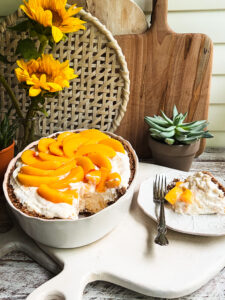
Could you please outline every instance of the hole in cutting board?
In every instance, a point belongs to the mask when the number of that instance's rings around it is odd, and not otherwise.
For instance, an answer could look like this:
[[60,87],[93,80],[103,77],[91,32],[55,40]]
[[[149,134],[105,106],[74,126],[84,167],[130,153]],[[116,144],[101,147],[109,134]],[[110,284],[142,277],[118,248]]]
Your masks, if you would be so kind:
[[16,299],[15,294],[19,300],[26,299],[29,294],[34,290],[50,279],[55,276],[45,269],[39,265],[24,253],[17,251],[12,251],[0,259],[0,299]]

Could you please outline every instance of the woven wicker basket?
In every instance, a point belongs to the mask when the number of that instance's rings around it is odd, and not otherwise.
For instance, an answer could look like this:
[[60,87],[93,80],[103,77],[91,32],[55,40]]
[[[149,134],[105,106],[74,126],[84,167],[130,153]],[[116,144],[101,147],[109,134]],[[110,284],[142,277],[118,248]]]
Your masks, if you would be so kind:
[[[53,56],[61,61],[70,60],[70,67],[73,67],[79,76],[71,82],[70,87],[61,92],[58,98],[51,98],[47,100],[46,108],[50,118],[42,118],[40,126],[43,135],[47,135],[57,131],[72,130],[78,128],[94,128],[114,132],[120,124],[125,112],[129,97],[129,75],[126,62],[120,48],[110,32],[95,17],[82,10],[79,14],[81,18],[87,22],[86,26],[87,30],[73,33],[69,35],[67,40],[56,45]],[[19,18],[24,18],[24,14],[19,10],[12,15],[7,17],[0,25],[0,54],[7,56],[7,59],[12,62],[16,61],[15,52],[18,42],[21,38],[17,33],[6,28],[15,24]],[[21,105],[22,111],[25,113],[31,100],[26,95],[24,90],[20,88],[14,72],[16,64],[10,65],[6,65],[0,62],[0,71],[4,76],[12,88]],[[0,86],[0,116],[1,118],[8,109],[10,104],[10,99],[2,86]],[[26,33],[23,33],[21,37],[26,39]]]

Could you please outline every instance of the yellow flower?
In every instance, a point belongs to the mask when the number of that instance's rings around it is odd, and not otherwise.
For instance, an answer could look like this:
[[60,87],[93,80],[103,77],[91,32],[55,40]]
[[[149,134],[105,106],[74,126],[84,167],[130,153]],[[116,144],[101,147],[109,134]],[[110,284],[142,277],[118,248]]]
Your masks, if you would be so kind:
[[72,17],[79,12],[83,8],[77,8],[76,5],[72,5],[67,11],[65,7],[68,0],[27,0],[29,1],[23,0],[24,5],[19,6],[25,13],[29,18],[41,24],[45,27],[52,27],[52,34],[55,42],[58,43],[63,37],[63,33],[68,33],[77,31],[81,29],[86,29],[82,24],[86,23],[78,18]]
[[40,56],[37,60],[33,59],[27,62],[22,59],[17,61],[18,68],[15,69],[16,76],[20,82],[24,82],[28,85],[31,86],[29,90],[29,96],[34,97],[38,95],[43,91],[52,92],[56,92],[60,91],[65,87],[69,87],[69,80],[76,78],[77,76],[72,68],[69,67],[69,62],[68,60],[62,63],[57,60],[55,60],[51,54],[43,54],[41,58]]

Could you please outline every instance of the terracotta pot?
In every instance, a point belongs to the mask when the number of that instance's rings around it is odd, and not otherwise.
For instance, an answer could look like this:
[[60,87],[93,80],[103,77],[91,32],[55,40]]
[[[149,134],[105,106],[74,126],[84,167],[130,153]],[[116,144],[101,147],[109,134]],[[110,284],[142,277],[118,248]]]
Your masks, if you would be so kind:
[[155,140],[150,136],[149,136],[148,140],[148,144],[153,156],[154,160],[157,164],[172,168],[181,170],[185,171],[189,171],[191,165],[196,153],[199,149],[200,144],[200,140],[194,143],[187,145],[168,145]]
[[4,149],[0,151],[0,191],[2,188],[2,184],[5,172],[6,172],[7,167],[9,163],[12,159],[14,156],[14,149],[15,143],[13,140],[13,143],[11,145]]

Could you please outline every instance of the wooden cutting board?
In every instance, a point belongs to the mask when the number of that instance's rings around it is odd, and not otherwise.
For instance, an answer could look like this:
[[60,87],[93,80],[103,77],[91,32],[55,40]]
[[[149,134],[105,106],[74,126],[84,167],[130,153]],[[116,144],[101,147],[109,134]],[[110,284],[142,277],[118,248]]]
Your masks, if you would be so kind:
[[143,12],[137,4],[131,0],[78,0],[69,0],[68,3],[72,4],[76,3],[78,6],[82,6],[85,10],[89,12],[96,17],[111,31],[113,35],[130,34],[136,34],[145,32],[147,29],[147,22],[145,16]]
[[[145,158],[150,156],[147,144],[148,126],[144,124],[144,116],[152,116],[160,113],[160,109],[164,110],[168,115],[172,115],[172,109],[175,103],[182,113],[188,111],[188,121],[203,119],[207,119],[208,115],[210,84],[212,65],[213,48],[211,39],[203,34],[179,34],[172,31],[167,24],[167,20],[168,0],[153,0],[153,9],[150,29],[143,34],[115,36],[126,58],[130,75],[131,87],[130,98],[126,113],[116,133],[122,136],[131,142],[140,157]],[[198,154],[203,152],[205,146],[205,142],[203,139]]]
[[[130,98],[125,115],[116,133],[129,140],[137,152],[138,156],[142,158],[147,158],[151,156],[147,146],[148,127],[144,122],[144,116],[158,114],[160,113],[160,109],[164,110],[168,115],[172,115],[172,109],[175,104],[182,113],[188,111],[188,121],[203,119],[207,119],[208,115],[210,84],[212,65],[213,48],[211,39],[203,34],[178,34],[171,30],[167,23],[168,0],[153,0],[153,9],[150,29],[146,30],[142,26],[142,34],[135,34],[123,35],[124,32],[131,33],[138,33],[135,23],[147,21],[140,21],[140,15],[136,5],[130,0],[119,1],[115,0],[79,0],[84,8],[100,19],[103,24],[114,32],[119,32],[116,38],[125,56],[130,74]],[[203,152],[206,141],[202,140],[198,154]],[[112,9],[113,5],[117,1],[118,10]],[[126,16],[126,22],[123,22],[123,16]],[[129,23],[129,19],[134,19],[134,22]],[[113,27],[117,24],[116,31],[114,31]],[[78,1],[70,0],[70,4]],[[129,13],[131,6],[133,14]]]

